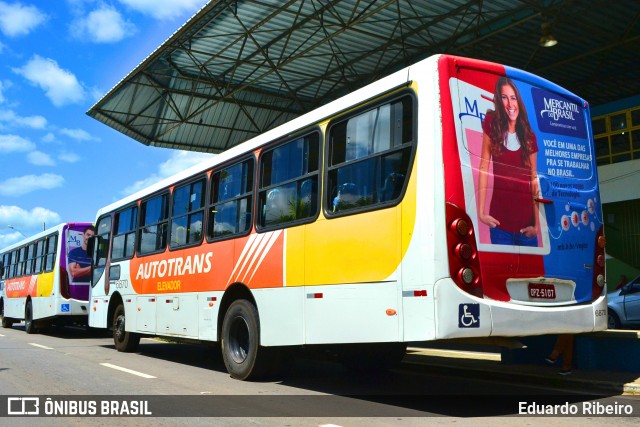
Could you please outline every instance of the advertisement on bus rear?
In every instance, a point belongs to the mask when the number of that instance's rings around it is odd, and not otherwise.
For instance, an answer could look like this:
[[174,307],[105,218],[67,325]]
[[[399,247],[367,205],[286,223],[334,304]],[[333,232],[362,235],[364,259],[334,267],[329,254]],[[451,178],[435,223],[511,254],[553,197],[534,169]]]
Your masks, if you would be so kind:
[[[593,265],[596,237],[602,225],[601,210],[593,148],[589,136],[589,114],[584,102],[541,79],[519,71],[505,68],[503,74],[464,68],[450,80],[454,120],[464,188],[465,209],[474,222],[479,252],[504,254],[500,257],[486,255],[480,259],[486,271],[498,270],[498,263],[509,272],[503,278],[509,288],[509,279],[525,276],[536,277],[551,277],[559,280],[550,288],[537,284],[532,295],[531,283],[520,283],[530,290],[517,299],[529,302],[538,299],[550,303],[590,300],[593,269],[585,268]],[[512,300],[517,292],[509,291]]]

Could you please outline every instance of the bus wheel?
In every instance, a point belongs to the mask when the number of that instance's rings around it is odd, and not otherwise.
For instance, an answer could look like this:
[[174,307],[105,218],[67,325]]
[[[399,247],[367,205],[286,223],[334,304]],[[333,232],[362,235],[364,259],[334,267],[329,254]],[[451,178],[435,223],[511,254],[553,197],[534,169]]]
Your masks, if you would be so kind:
[[32,301],[31,303],[30,299],[26,304],[25,311],[25,330],[27,334],[32,334],[37,332],[36,329],[33,319]]
[[4,304],[2,300],[0,300],[0,313],[1,323],[3,328],[10,328],[13,324],[13,320],[4,316]]
[[270,362],[267,357],[268,351],[259,345],[260,340],[259,319],[257,309],[250,301],[240,299],[232,303],[225,314],[222,327],[221,348],[225,366],[231,377],[241,380],[255,379],[262,376]]
[[140,340],[140,334],[125,331],[125,310],[123,305],[119,304],[115,309],[112,327],[113,331],[113,336],[116,349],[121,352],[134,352],[138,345]]
[[2,327],[5,328],[11,328],[13,324],[13,323],[12,319],[7,318],[3,316],[2,317]]

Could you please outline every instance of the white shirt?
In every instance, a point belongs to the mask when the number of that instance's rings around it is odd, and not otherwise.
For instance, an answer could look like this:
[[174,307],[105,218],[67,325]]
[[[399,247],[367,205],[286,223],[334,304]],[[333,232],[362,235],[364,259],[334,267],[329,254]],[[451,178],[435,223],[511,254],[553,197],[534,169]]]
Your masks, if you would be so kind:
[[521,146],[521,145],[518,140],[516,133],[508,133],[505,143],[505,146],[508,150],[513,151],[517,151]]

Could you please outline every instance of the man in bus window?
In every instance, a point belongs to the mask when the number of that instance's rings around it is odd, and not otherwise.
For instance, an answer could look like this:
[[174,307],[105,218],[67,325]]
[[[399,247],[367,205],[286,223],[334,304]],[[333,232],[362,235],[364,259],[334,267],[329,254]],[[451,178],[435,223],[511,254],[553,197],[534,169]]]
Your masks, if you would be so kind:
[[95,228],[92,226],[87,226],[83,232],[83,238],[81,246],[80,246],[69,251],[68,260],[68,266],[72,282],[76,283],[81,282],[90,282],[91,264],[91,260],[87,254],[87,245],[90,238],[95,235]]

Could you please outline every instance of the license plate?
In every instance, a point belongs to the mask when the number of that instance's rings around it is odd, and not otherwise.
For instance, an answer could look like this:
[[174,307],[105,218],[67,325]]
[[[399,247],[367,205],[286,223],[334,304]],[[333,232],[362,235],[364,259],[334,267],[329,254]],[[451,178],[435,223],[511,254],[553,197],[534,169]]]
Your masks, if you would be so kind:
[[545,284],[529,283],[528,286],[529,294],[530,298],[543,299],[556,299],[555,285],[549,284]]

